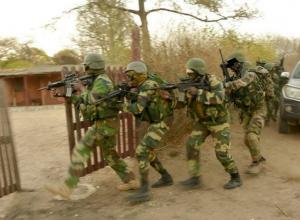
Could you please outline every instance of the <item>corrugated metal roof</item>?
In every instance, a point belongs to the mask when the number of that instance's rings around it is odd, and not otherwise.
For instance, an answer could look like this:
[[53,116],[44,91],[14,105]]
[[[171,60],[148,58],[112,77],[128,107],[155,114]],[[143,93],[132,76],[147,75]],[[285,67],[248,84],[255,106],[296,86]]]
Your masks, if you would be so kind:
[[49,74],[54,73],[60,73],[62,69],[62,67],[69,67],[67,68],[74,67],[79,67],[75,65],[44,65],[42,66],[36,66],[28,68],[18,69],[6,69],[0,70],[0,77],[13,76],[33,75]]

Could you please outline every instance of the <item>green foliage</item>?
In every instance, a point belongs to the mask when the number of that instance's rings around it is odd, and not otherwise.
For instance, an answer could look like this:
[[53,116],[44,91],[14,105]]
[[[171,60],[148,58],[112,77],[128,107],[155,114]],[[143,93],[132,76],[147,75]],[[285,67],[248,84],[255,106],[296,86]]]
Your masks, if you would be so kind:
[[32,62],[25,60],[9,60],[7,61],[1,61],[0,63],[0,67],[3,69],[14,69],[23,68],[32,67],[34,64]]
[[82,58],[81,57],[76,51],[69,49],[64,49],[56,53],[53,57],[54,64],[55,63],[60,65],[69,64],[80,64],[82,62]]
[[215,30],[210,28],[198,29],[192,29],[190,27],[184,27],[184,25],[180,25],[178,29],[171,31],[166,41],[156,41],[155,47],[153,51],[154,55],[153,68],[161,72],[168,80],[173,81],[184,75],[185,69],[185,64],[189,58],[202,58],[208,64],[208,72],[217,74],[221,77],[222,74],[219,65],[221,61],[218,49],[221,48],[225,59],[230,54],[235,51],[240,51],[244,53],[247,60],[254,64],[258,58],[265,59],[271,62],[276,61],[278,54],[275,43],[268,37],[255,38],[249,35],[243,35],[233,31],[230,31],[221,35]]
[[[77,27],[80,33],[76,41],[84,54],[91,51],[103,53],[108,64],[126,64],[130,59],[131,53],[130,48],[131,40],[130,42],[131,31],[134,25],[133,19],[131,15],[120,10],[112,9],[105,4],[104,5],[102,0],[95,1],[89,0],[88,2],[96,2],[99,4],[88,4],[79,10],[78,21]],[[112,6],[123,6],[123,4],[116,0],[106,1]]]
[[19,68],[31,66],[34,64],[48,64],[52,62],[51,58],[42,50],[38,48],[32,47],[30,46],[31,42],[25,43],[20,43],[14,38],[0,38],[0,67],[3,68]]
[[[241,35],[234,31],[229,31],[224,35],[219,37],[219,44],[220,48],[223,48],[225,52],[225,55],[230,53],[230,52],[238,50],[244,53],[246,57],[246,59],[252,63],[254,63],[259,59],[263,59],[272,62],[276,59],[277,55],[276,46],[268,37],[254,38],[253,36],[249,35]],[[229,53],[226,52],[228,51]]]

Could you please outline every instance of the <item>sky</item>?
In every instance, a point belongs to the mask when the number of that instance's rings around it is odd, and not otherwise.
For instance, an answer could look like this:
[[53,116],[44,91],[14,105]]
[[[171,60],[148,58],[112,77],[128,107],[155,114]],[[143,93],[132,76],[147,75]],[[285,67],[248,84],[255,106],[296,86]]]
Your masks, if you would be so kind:
[[[85,0],[0,0],[1,5],[0,10],[0,38],[7,37],[15,37],[21,42],[33,41],[33,46],[43,49],[47,54],[51,56],[62,49],[69,48],[74,49],[76,47],[71,39],[77,36],[76,25],[76,13],[66,15],[56,23],[55,29],[51,28],[44,28],[45,24],[51,23],[52,19],[58,16],[61,16],[63,12],[85,2]],[[249,0],[248,3],[260,10],[260,17],[258,18],[241,22],[236,22],[224,25],[227,28],[234,28],[238,31],[244,33],[248,33],[256,35],[271,34],[275,34],[290,37],[300,37],[300,30],[299,25],[300,15],[299,11],[300,7],[300,0],[287,0],[283,1],[269,0]],[[149,18],[149,27],[151,32],[156,36],[165,33],[177,24],[183,21],[188,22],[192,20],[180,16],[163,12],[152,14]],[[233,2],[240,2],[237,0],[230,0]],[[138,18],[135,22],[139,23]]]

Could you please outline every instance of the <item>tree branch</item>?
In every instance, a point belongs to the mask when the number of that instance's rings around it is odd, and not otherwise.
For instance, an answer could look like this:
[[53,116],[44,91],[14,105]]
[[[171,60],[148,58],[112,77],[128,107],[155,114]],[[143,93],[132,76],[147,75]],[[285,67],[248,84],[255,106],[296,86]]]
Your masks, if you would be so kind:
[[64,12],[65,13],[67,14],[85,7],[91,5],[91,6],[93,5],[97,5],[95,6],[102,7],[100,6],[104,5],[110,8],[116,9],[127,12],[135,14],[138,14],[138,11],[137,10],[129,9],[124,7],[112,5],[108,3],[104,2],[101,2],[101,5],[99,2],[95,2],[91,1],[91,2],[86,3],[88,4],[80,5]]
[[119,6],[114,5],[110,5],[110,4],[105,2],[101,2],[101,4],[98,2],[91,2],[87,4],[93,5],[92,4],[99,6],[100,8],[102,3],[103,4],[108,7],[111,8],[127,12],[135,14],[139,14],[140,13],[136,10],[131,9]]
[[235,14],[227,16],[225,16],[218,14],[221,17],[216,19],[215,19],[201,18],[199,17],[188,13],[182,12],[179,11],[166,8],[155,8],[157,9],[153,9],[146,12],[147,15],[151,13],[161,11],[165,11],[174,13],[186,16],[191,17],[197,20],[204,22],[217,22],[230,19],[241,18],[245,18],[249,17],[249,16],[242,14]]

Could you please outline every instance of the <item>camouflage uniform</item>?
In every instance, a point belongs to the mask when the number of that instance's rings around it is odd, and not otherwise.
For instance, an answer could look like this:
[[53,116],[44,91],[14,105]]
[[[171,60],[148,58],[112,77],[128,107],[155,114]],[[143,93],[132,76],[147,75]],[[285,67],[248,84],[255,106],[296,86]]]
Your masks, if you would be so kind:
[[275,63],[267,63],[264,67],[268,70],[273,83],[274,95],[273,97],[270,97],[269,101],[267,98],[267,122],[271,119],[274,121],[276,121],[279,108],[280,98],[281,95],[279,81],[279,77],[275,71],[274,64]]
[[[173,180],[167,171],[162,165],[157,156],[155,150],[162,138],[169,129],[166,120],[172,113],[171,104],[171,100],[163,99],[159,90],[157,88],[160,84],[147,74],[147,67],[139,60],[128,65],[126,71],[128,75],[132,74],[137,77],[140,75],[145,78],[138,80],[137,90],[137,99],[131,101],[126,108],[129,111],[135,115],[135,117],[142,121],[146,121],[150,123],[146,133],[140,142],[136,149],[136,156],[139,165],[140,181],[141,187],[140,192],[129,197],[129,201],[137,201],[149,199],[148,190],[148,182],[149,164],[163,177],[151,186],[154,187],[159,187],[173,184]],[[142,69],[136,68],[137,65],[143,67]]]
[[262,129],[264,126],[267,110],[266,111],[265,94],[265,90],[269,90],[272,91],[272,88],[264,88],[264,83],[259,78],[257,74],[265,74],[265,69],[261,67],[257,67],[254,71],[249,72],[245,67],[242,62],[239,61],[241,65],[239,70],[234,72],[238,75],[240,75],[240,78],[236,80],[228,82],[225,85],[226,91],[233,94],[235,98],[233,101],[236,107],[240,108],[240,117],[242,121],[243,127],[245,131],[245,143],[249,150],[253,161],[254,165],[260,161],[266,160],[262,156],[260,150],[259,142]]
[[118,129],[118,121],[117,117],[119,109],[115,101],[111,100],[104,101],[96,105],[94,104],[96,100],[106,95],[114,90],[114,86],[112,82],[105,73],[104,68],[104,62],[100,54],[88,54],[85,59],[85,64],[86,73],[93,76],[93,80],[89,81],[84,92],[80,95],[71,97],[73,103],[80,108],[82,115],[84,119],[93,122],[92,126],[74,148],[71,157],[71,163],[68,172],[68,176],[63,184],[45,186],[51,193],[61,195],[68,200],[72,192],[72,189],[76,187],[79,181],[78,173],[84,169],[84,165],[90,157],[93,150],[96,146],[101,146],[105,162],[114,170],[124,183],[119,189],[121,190],[134,189],[138,187],[134,182],[134,174],[128,170],[126,163],[122,160],[114,148],[116,144],[116,136]]
[[119,156],[115,149],[116,141],[116,135],[118,131],[118,119],[117,119],[119,108],[112,100],[102,102],[101,104],[96,105],[92,104],[98,99],[115,90],[112,82],[106,74],[103,72],[93,73],[98,75],[91,85],[89,85],[86,91],[79,97],[73,97],[74,102],[80,102],[80,109],[84,119],[95,122],[75,147],[71,156],[71,164],[69,170],[69,176],[66,181],[67,185],[72,188],[76,186],[79,180],[78,176],[75,173],[84,169],[84,163],[89,159],[93,149],[97,146],[101,146],[103,151],[104,160],[117,174],[123,182],[127,183],[134,178],[133,174],[129,171],[125,162]]
[[[204,61],[198,58],[191,58],[187,64],[187,68],[197,72],[197,74],[201,74],[203,79],[208,88],[204,89],[198,88],[196,93],[192,95],[188,92],[186,94],[187,99],[186,103],[189,116],[194,120],[194,128],[189,138],[186,143],[188,166],[189,173],[192,178],[183,182],[183,185],[188,185],[188,187],[194,185],[193,181],[197,181],[197,179],[200,175],[200,168],[199,157],[202,146],[206,138],[211,135],[213,139],[216,156],[217,158],[223,166],[226,172],[229,173],[234,180],[238,179],[240,186],[240,181],[237,167],[229,151],[230,147],[230,127],[229,123],[228,110],[225,104],[225,92],[222,81],[220,81],[213,75],[206,74],[205,70],[201,70],[201,63],[205,64]],[[223,186],[228,189],[238,187],[229,187],[227,183]],[[197,68],[197,64],[199,64],[200,68]]]

